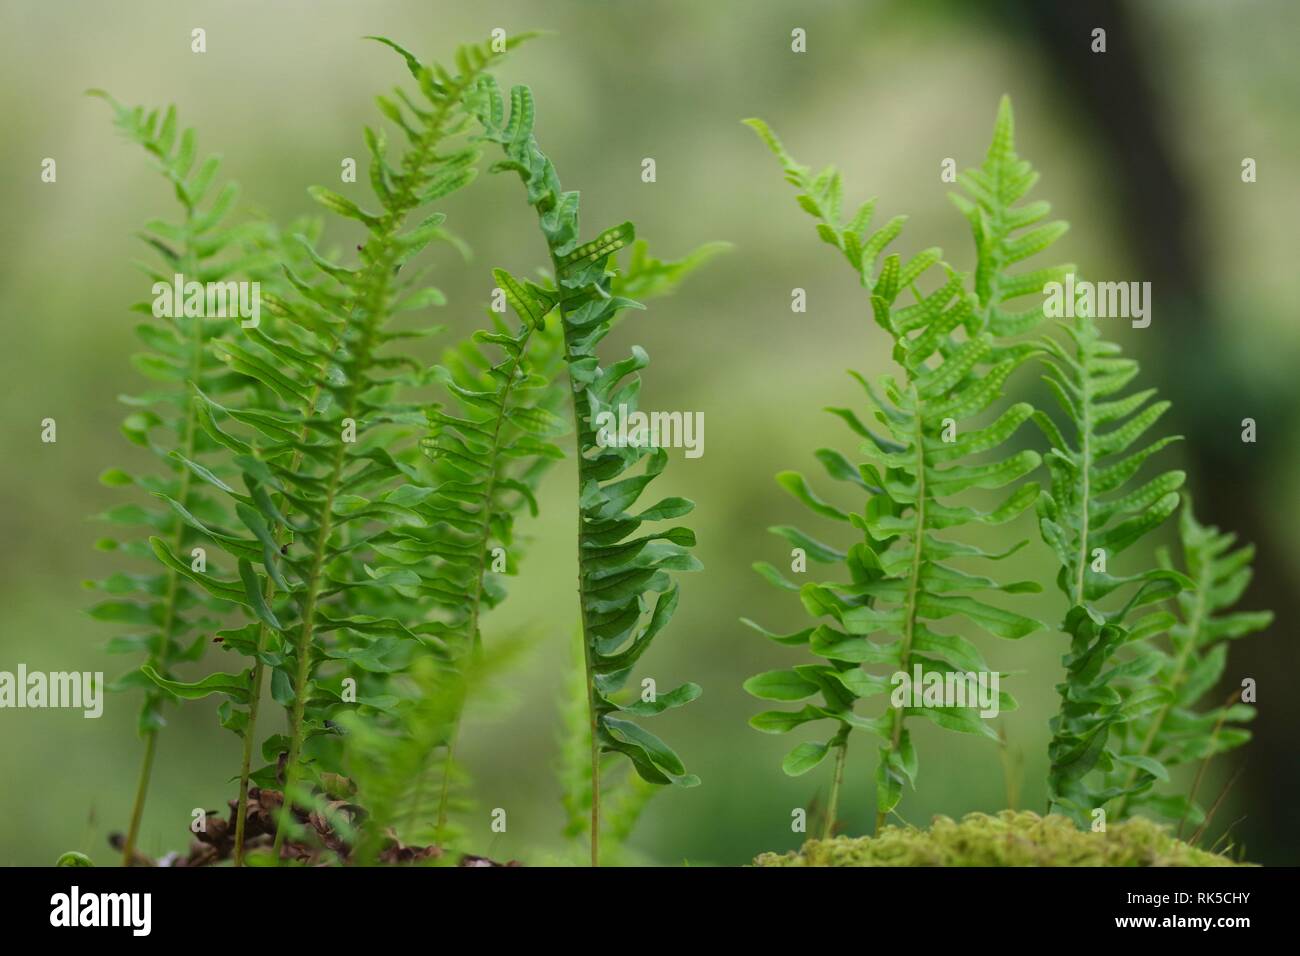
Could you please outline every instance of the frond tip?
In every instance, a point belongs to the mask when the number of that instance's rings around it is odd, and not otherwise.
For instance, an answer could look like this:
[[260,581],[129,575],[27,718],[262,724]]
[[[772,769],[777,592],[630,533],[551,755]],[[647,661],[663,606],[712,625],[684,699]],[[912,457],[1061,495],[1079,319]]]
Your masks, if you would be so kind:
[[1041,301],[1026,308],[1018,301],[1039,294],[1046,282],[1061,281],[1076,268],[1070,263],[1014,273],[1008,268],[1047,249],[1068,231],[1068,223],[1060,220],[1046,221],[1052,206],[1046,201],[1021,202],[1040,178],[1029,162],[1020,158],[1015,149],[1013,113],[1009,97],[1004,95],[1000,102],[994,132],[984,163],[978,168],[965,170],[957,180],[962,191],[949,196],[970,224],[978,258],[974,286],[981,325],[998,337],[1014,336],[1034,330],[1045,316]]

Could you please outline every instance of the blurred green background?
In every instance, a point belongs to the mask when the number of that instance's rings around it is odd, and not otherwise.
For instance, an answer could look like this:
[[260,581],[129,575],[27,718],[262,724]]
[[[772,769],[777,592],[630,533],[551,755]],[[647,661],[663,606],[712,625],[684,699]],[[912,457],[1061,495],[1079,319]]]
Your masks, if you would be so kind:
[[[788,549],[765,528],[794,521],[822,533],[771,480],[778,469],[816,470],[812,452],[825,444],[852,453],[850,437],[822,407],[859,403],[846,366],[877,374],[890,358],[853,276],[817,238],[771,158],[739,119],[764,116],[804,163],[841,165],[850,200],[880,195],[878,215],[911,214],[903,251],[939,244],[958,268],[972,265],[970,238],[938,175],[944,157],[964,168],[982,160],[1001,92],[1016,103],[1019,149],[1044,175],[1038,190],[1074,228],[1057,249],[1091,276],[1154,282],[1154,322],[1147,330],[1107,327],[1177,405],[1180,458],[1201,515],[1259,543],[1258,576],[1242,607],[1275,609],[1274,627],[1233,647],[1224,688],[1250,675],[1260,683],[1255,742],[1214,766],[1202,794],[1216,794],[1238,763],[1248,765],[1215,820],[1258,862],[1298,864],[1297,644],[1292,633],[1300,575],[1296,279],[1293,226],[1300,218],[1298,5],[1276,2],[922,3],[782,3],[765,0],[482,2],[24,2],[7,0],[0,29],[0,96],[6,125],[0,159],[0,312],[4,317],[0,555],[0,669],[103,670],[111,678],[133,662],[101,653],[112,629],[84,616],[92,598],[78,583],[114,570],[86,517],[123,498],[95,481],[103,468],[144,463],[116,429],[123,410],[114,396],[138,388],[129,304],[147,295],[133,233],[147,218],[173,213],[170,192],[83,89],[102,86],[126,103],[174,104],[244,188],[242,202],[283,221],[308,210],[307,185],[339,186],[340,159],[366,156],[359,130],[377,119],[371,98],[407,76],[397,57],[360,36],[384,33],[432,59],[497,27],[556,31],[518,52],[502,70],[502,83],[528,82],[537,93],[539,135],[569,188],[581,189],[587,232],[630,218],[659,255],[677,255],[713,238],[735,245],[676,296],[631,317],[607,344],[613,355],[637,341],[651,353],[644,407],[705,412],[705,456],[674,456],[660,491],[693,497],[704,572],[685,579],[681,611],[643,666],[664,688],[690,678],[706,688],[702,700],[655,722],[705,784],[655,797],[632,843],[648,861],[740,864],[763,850],[794,848],[790,811],[824,795],[825,772],[790,780],[778,765],[798,737],[768,738],[745,724],[760,706],[739,688],[746,676],[796,659],[737,623],[745,615],[778,630],[802,626],[799,606],[749,570],[753,560],[788,561]],[[480,853],[535,861],[561,848],[554,708],[574,621],[571,465],[549,475],[529,557],[506,605],[487,620],[486,637],[527,634],[533,648],[493,705],[476,712],[462,749],[483,813],[468,826]],[[0,711],[0,864],[47,864],[69,848],[112,863],[106,834],[125,827],[140,754],[133,697],[111,697],[100,721],[61,711]],[[485,177],[444,209],[477,254],[469,266],[441,253],[435,281],[449,294],[447,343],[480,324],[495,265],[526,273],[544,262],[541,242],[514,177]],[[184,848],[191,808],[225,806],[239,749],[204,702],[175,711],[162,739],[140,847],[149,854]],[[899,813],[909,821],[1006,807],[1008,787],[997,747],[919,726],[920,791],[905,795]],[[1049,630],[1017,644],[982,642],[992,663],[1020,672],[1010,687],[1022,708],[1004,718],[1011,751],[1022,758],[1019,806],[1042,809],[1047,732],[1065,639]],[[842,807],[849,832],[869,830],[874,747],[855,735]],[[1004,573],[1035,577],[1051,560],[1036,540]],[[1051,591],[1019,606],[1051,621],[1059,611]],[[509,832],[490,835],[487,810],[508,808]],[[1240,443],[1240,419],[1258,420],[1259,443]],[[1094,26],[1108,29],[1107,54],[1088,52]],[[808,313],[790,313],[791,288],[807,289]],[[40,443],[39,422],[57,419],[58,444]],[[191,28],[207,29],[207,54],[190,53]],[[40,182],[42,158],[58,160],[57,184]],[[807,30],[808,53],[790,52],[793,28]],[[1242,184],[1240,162],[1258,161],[1258,183]],[[658,182],[641,183],[642,158],[656,159]]]

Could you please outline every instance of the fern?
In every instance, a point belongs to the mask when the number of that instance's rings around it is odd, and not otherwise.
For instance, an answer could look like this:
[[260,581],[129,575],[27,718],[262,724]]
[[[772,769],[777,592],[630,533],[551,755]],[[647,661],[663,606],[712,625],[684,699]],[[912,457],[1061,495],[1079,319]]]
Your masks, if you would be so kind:
[[[1070,349],[1049,338],[1044,343],[1051,356],[1045,380],[1075,429],[1070,441],[1043,411],[1034,416],[1052,446],[1046,458],[1052,489],[1039,500],[1040,532],[1061,563],[1057,584],[1068,600],[1063,628],[1071,639],[1059,712],[1052,722],[1049,780],[1050,808],[1063,810],[1081,821],[1093,810],[1165,773],[1149,755],[1128,752],[1123,743],[1125,725],[1163,707],[1169,691],[1149,681],[1161,662],[1146,642],[1175,623],[1167,612],[1140,610],[1168,599],[1192,583],[1171,569],[1152,568],[1119,577],[1109,572],[1112,560],[1161,524],[1177,507],[1185,473],[1175,470],[1162,473],[1133,488],[1128,486],[1145,461],[1177,438],[1161,437],[1129,455],[1130,447],[1168,410],[1169,402],[1148,403],[1156,392],[1151,388],[1116,398],[1139,372],[1136,361],[1121,356],[1119,347],[1102,339],[1094,321],[1082,313],[1067,328]],[[1117,786],[1089,778],[1095,769],[1105,775],[1117,770],[1136,772],[1127,784]],[[1098,603],[1119,591],[1128,595],[1121,607],[1105,612]]]
[[[669,572],[695,570],[700,563],[688,553],[695,535],[685,526],[632,538],[643,523],[683,516],[694,506],[684,498],[668,498],[635,515],[627,511],[666,464],[666,451],[643,446],[601,447],[593,424],[600,410],[623,405],[635,408],[640,381],[634,375],[649,362],[643,350],[635,348],[631,357],[602,369],[596,350],[620,312],[639,303],[612,294],[611,257],[634,240],[632,224],[619,225],[584,243],[579,240],[577,192],[562,192],[553,164],[539,149],[533,133],[534,108],[531,92],[525,87],[513,87],[508,121],[501,93],[490,77],[479,83],[474,106],[487,140],[500,144],[507,158],[495,168],[516,170],[527,188],[528,201],[536,209],[551,258],[554,289],[523,283],[510,290],[527,314],[542,315],[558,309],[578,436],[578,580],[591,738],[593,793],[591,813],[592,864],[599,865],[600,753],[619,752],[628,757],[639,774],[650,783],[692,786],[698,783],[667,744],[624,716],[650,716],[692,701],[701,691],[690,682],[655,699],[620,705],[611,697],[627,683],[633,667],[670,618],[678,602],[678,589]],[[633,477],[625,474],[644,459],[644,472]]]
[[[278,322],[274,335],[258,329],[243,339],[220,342],[222,359],[277,400],[238,407],[207,403],[209,434],[232,450],[248,493],[242,494],[221,480],[211,481],[233,498],[248,537],[209,529],[220,544],[242,559],[238,582],[204,576],[196,583],[250,608],[259,623],[223,635],[226,646],[255,659],[250,673],[220,677],[238,704],[259,698],[264,669],[270,669],[272,697],[289,710],[289,734],[263,744],[264,757],[283,753],[286,798],[274,850],[277,855],[293,824],[288,808],[308,794],[299,790],[304,742],[313,742],[313,761],[330,770],[338,763],[338,739],[330,724],[331,715],[352,705],[341,693],[345,676],[356,682],[356,705],[377,709],[389,674],[402,670],[421,644],[447,655],[439,622],[422,623],[374,586],[402,583],[370,575],[366,556],[428,523],[415,504],[427,497],[427,484],[408,456],[391,453],[424,418],[421,406],[396,400],[398,389],[425,384],[426,378],[416,362],[382,349],[408,336],[385,328],[394,313],[441,302],[441,294],[404,273],[403,266],[432,241],[447,238],[436,213],[409,227],[413,212],[471,181],[478,152],[471,147],[446,149],[467,124],[461,101],[479,75],[500,57],[485,45],[458,50],[456,76],[440,67],[426,67],[399,47],[425,101],[422,106],[399,89],[397,103],[381,96],[380,109],[410,140],[399,166],[389,164],[383,135],[367,130],[367,143],[372,153],[371,184],[383,212],[372,214],[329,190],[314,188],[311,195],[329,210],[362,223],[368,232],[355,269],[339,266],[307,247],[320,279],[308,280],[288,270],[298,295],[271,303]],[[241,805],[247,788],[255,713],[232,719],[245,736],[246,764],[241,781]],[[249,441],[222,428],[228,419],[247,427]],[[402,616],[368,613],[376,607],[405,610]],[[154,545],[165,560],[176,561],[161,541]],[[436,543],[424,542],[424,553],[431,555]]]
[[[1095,791],[1083,780],[1094,768],[1137,758],[1106,754],[1109,729],[1141,714],[1152,698],[1145,694],[1130,695],[1122,688],[1141,679],[1146,665],[1136,660],[1110,668],[1120,647],[1158,631],[1165,618],[1154,614],[1126,627],[1130,612],[1168,596],[1179,582],[1159,570],[1118,578],[1098,570],[1166,518],[1176,508],[1183,473],[1170,471],[1128,495],[1118,494],[1148,456],[1172,439],[1163,440],[1129,458],[1115,459],[1166,411],[1169,403],[1157,402],[1140,411],[1154,393],[1147,391],[1114,401],[1100,401],[1122,390],[1137,373],[1136,362],[1119,356],[1118,346],[1102,341],[1091,319],[1081,318],[1066,328],[1068,348],[1049,338],[1039,343],[1048,354],[1047,384],[1075,427],[1076,438],[1070,443],[1042,410],[1033,414],[1051,446],[1045,457],[1051,478],[1050,493],[1040,496],[1037,504],[1041,533],[1062,564],[1057,583],[1069,600],[1063,627],[1072,637],[1060,713],[1054,721],[1049,778],[1050,806],[1072,813],[1076,819],[1106,800],[1106,790]],[[959,180],[964,194],[951,196],[971,224],[977,255],[975,288],[984,325],[996,336],[1013,336],[1036,330],[1044,317],[1044,287],[1077,271],[1070,262],[1011,274],[1007,268],[1050,247],[1069,229],[1066,221],[1046,221],[1052,207],[1045,201],[1021,202],[1038,180],[1038,173],[1016,153],[1012,107],[1005,95],[1000,102],[993,139],[982,167],[965,171]],[[1118,589],[1137,584],[1130,603],[1116,612],[1102,613],[1095,603]],[[1006,303],[1033,295],[1037,302],[1015,312]],[[1128,419],[1105,434],[1100,427]]]
[[[424,442],[426,454],[443,468],[442,479],[424,512],[438,533],[440,563],[434,576],[424,575],[424,585],[451,617],[445,640],[458,649],[457,658],[480,648],[479,610],[495,606],[504,595],[498,577],[490,571],[489,542],[499,542],[512,574],[520,554],[513,544],[514,513],[525,506],[534,517],[539,509],[535,494],[542,473],[564,453],[552,440],[568,431],[564,405],[564,341],[553,309],[545,314],[530,303],[554,301],[553,285],[533,291],[504,270],[494,270],[494,280],[523,323],[513,334],[495,316],[496,328],[450,350],[438,373],[457,409],[449,412],[437,406],[429,411],[432,433]],[[612,281],[614,295],[633,290],[646,299],[673,293],[686,278],[727,246],[723,243],[706,244],[680,260],[662,260],[650,254],[646,243],[638,239]],[[446,741],[437,826],[444,836],[453,775],[455,721]],[[495,362],[486,352],[491,346],[501,351],[502,358]]]
[[[1148,679],[1169,694],[1161,708],[1121,725],[1123,753],[1136,755],[1128,765],[1117,768],[1118,787],[1123,790],[1115,815],[1123,818],[1130,809],[1145,810],[1170,819],[1200,821],[1205,815],[1195,801],[1195,784],[1192,794],[1168,796],[1156,792],[1157,781],[1168,781],[1168,769],[1230,751],[1249,741],[1250,731],[1239,725],[1254,718],[1254,707],[1236,700],[1201,710],[1202,703],[1224,672],[1230,641],[1267,628],[1274,621],[1272,612],[1228,611],[1240,599],[1252,578],[1253,545],[1233,549],[1237,536],[1198,523],[1188,500],[1183,503],[1179,526],[1184,569],[1196,588],[1177,594],[1178,622],[1168,629],[1169,651],[1154,655],[1160,665]],[[1160,551],[1160,566],[1171,570],[1175,566],[1167,550]]]
[[[1184,473],[1167,471],[1134,488],[1128,486],[1147,459],[1176,439],[1161,437],[1132,453],[1128,450],[1169,408],[1169,402],[1148,403],[1155,391],[1148,389],[1117,398],[1139,371],[1136,361],[1121,356],[1119,347],[1102,339],[1093,319],[1081,314],[1066,328],[1069,348],[1050,338],[1043,341],[1050,355],[1045,379],[1074,429],[1073,439],[1067,439],[1051,418],[1041,411],[1034,415],[1052,447],[1045,458],[1051,477],[1050,493],[1041,496],[1038,507],[1041,534],[1060,562],[1057,584],[1068,600],[1063,628],[1071,639],[1058,716],[1053,718],[1048,793],[1052,805],[1082,821],[1091,811],[1124,794],[1126,789],[1096,784],[1089,774],[1111,772],[1118,764],[1150,771],[1150,757],[1127,754],[1109,747],[1112,730],[1163,707],[1168,691],[1148,682],[1160,662],[1144,642],[1174,623],[1168,612],[1141,610],[1165,600],[1190,584],[1183,574],[1153,567],[1124,576],[1109,573],[1115,559],[1163,522],[1177,507]],[[1122,605],[1107,612],[1098,603],[1118,592],[1128,595]],[[1126,659],[1120,652],[1126,645],[1136,653]]]
[[[1137,659],[1109,668],[1121,646],[1158,631],[1164,618],[1154,614],[1126,628],[1127,615],[1180,587],[1177,579],[1157,570],[1126,577],[1111,577],[1104,565],[1173,513],[1183,473],[1168,472],[1126,496],[1118,493],[1145,460],[1168,441],[1161,441],[1128,458],[1117,459],[1169,406],[1159,401],[1140,411],[1154,392],[1143,392],[1115,401],[1100,401],[1122,390],[1137,373],[1136,362],[1118,356],[1118,347],[1102,341],[1092,320],[1082,317],[1067,329],[1068,349],[1050,337],[1039,344],[1048,354],[1047,384],[1077,430],[1072,444],[1042,410],[1033,415],[1051,445],[1046,458],[1052,486],[1037,502],[1041,533],[1062,564],[1057,583],[1069,601],[1064,627],[1071,636],[1061,714],[1054,720],[1049,783],[1052,805],[1082,818],[1083,812],[1104,802],[1105,791],[1094,792],[1083,780],[1096,766],[1144,758],[1105,753],[1109,729],[1139,714],[1150,704],[1147,694],[1129,695],[1123,688],[1141,680],[1147,664]],[[1063,282],[1077,267],[1067,263],[1010,274],[1008,267],[1047,249],[1069,229],[1064,221],[1046,221],[1052,208],[1046,201],[1021,202],[1038,180],[1038,174],[1015,150],[1013,113],[1008,97],[1002,97],[990,149],[982,166],[961,174],[963,194],[951,197],[971,223],[977,256],[975,288],[985,327],[1000,337],[1034,331],[1044,318],[1043,290],[1048,283]],[[1117,612],[1102,613],[1095,603],[1118,589],[1137,584],[1130,603]],[[1032,295],[1039,299],[1033,306],[1013,312],[1006,303]],[[1104,434],[1100,427],[1127,420]]]
[[[191,389],[218,396],[244,387],[211,353],[210,343],[233,323],[228,319],[211,320],[200,317],[154,317],[149,302],[133,307],[154,319],[135,330],[150,351],[134,356],[136,368],[161,385],[157,391],[122,398],[133,410],[121,427],[129,441],[149,449],[167,465],[163,477],[135,476],[114,467],[100,476],[106,486],[137,486],[154,496],[154,506],[120,505],[99,516],[112,524],[142,527],[165,541],[169,554],[187,554],[192,546],[208,544],[191,526],[199,520],[219,524],[228,519],[223,503],[195,478],[194,466],[221,449],[202,429],[202,407],[191,399]],[[142,266],[152,280],[170,286],[176,273],[206,282],[241,275],[265,282],[275,261],[275,231],[266,223],[227,224],[238,193],[233,183],[215,189],[220,160],[214,155],[197,164],[196,132],[179,126],[174,106],[161,113],[123,106],[101,90],[94,91],[113,108],[115,126],[153,158],[162,174],[171,183],[182,212],[180,222],[150,221],[141,236],[166,267]],[[144,574],[117,573],[97,586],[113,596],[90,610],[93,618],[140,627],[140,633],[113,638],[107,649],[112,653],[145,652],[145,665],[113,683],[113,689],[145,688],[145,696],[138,723],[146,747],[123,853],[126,866],[131,864],[141,823],[165,701],[176,697],[166,689],[174,665],[195,661],[203,655],[205,630],[213,629],[232,607],[222,596],[209,593],[172,565]],[[154,562],[146,542],[102,538],[97,547]]]
[[[1129,456],[1128,449],[1167,411],[1168,402],[1150,402],[1154,389],[1115,398],[1138,373],[1137,363],[1120,355],[1118,346],[1103,340],[1093,320],[1083,315],[1066,328],[1066,346],[1051,338],[1041,344],[1049,356],[1047,384],[1075,429],[1071,442],[1044,412],[1034,414],[1051,447],[1045,459],[1051,475],[1051,490],[1037,501],[1041,533],[1061,562],[1058,585],[1069,601],[1064,626],[1071,638],[1060,714],[1054,719],[1049,784],[1052,806],[1083,820],[1086,813],[1118,797],[1117,816],[1167,774],[1165,754],[1156,744],[1180,680],[1178,663],[1166,673],[1167,659],[1150,644],[1174,619],[1159,611],[1130,620],[1138,610],[1171,597],[1191,583],[1169,564],[1127,576],[1112,576],[1105,569],[1112,559],[1158,526],[1177,508],[1183,472],[1166,471],[1134,489],[1126,487],[1147,459],[1175,438],[1160,439]],[[1043,299],[1028,309],[1009,311],[1007,301],[1040,293],[1049,282],[1062,282],[1077,268],[1069,263],[1009,275],[1007,267],[1048,248],[1069,229],[1064,221],[1045,222],[1051,206],[1043,201],[1020,203],[1039,176],[1016,152],[1011,104],[1005,96],[999,107],[994,137],[983,166],[961,175],[963,194],[952,197],[971,223],[977,254],[976,291],[986,326],[996,335],[1017,335],[1035,329],[1044,317]],[[1121,608],[1106,612],[1098,604],[1122,588],[1130,595]],[[1195,607],[1196,598],[1183,593],[1178,602]]]
[[[876,778],[877,830],[898,803],[904,782],[914,784],[919,762],[905,720],[922,715],[945,729],[998,738],[974,707],[893,706],[876,718],[856,713],[855,703],[887,693],[892,680],[863,666],[884,665],[911,677],[915,668],[940,677],[954,671],[989,672],[976,646],[956,633],[940,633],[933,622],[955,617],[1002,638],[1020,639],[1041,626],[1030,618],[992,606],[971,595],[991,591],[1013,593],[1040,590],[1031,582],[1004,585],[950,566],[952,558],[1004,558],[938,535],[940,531],[975,524],[1002,524],[1032,505],[1039,488],[1023,483],[988,513],[941,500],[973,488],[1000,490],[1033,471],[1041,460],[1028,450],[983,464],[967,464],[971,457],[1002,446],[1033,412],[1025,403],[1011,406],[984,428],[970,427],[971,420],[994,405],[1008,376],[1034,352],[1031,346],[998,346],[984,324],[976,297],[962,292],[966,277],[943,264],[943,276],[928,293],[920,289],[942,257],[939,249],[927,249],[904,264],[897,254],[888,255],[877,272],[876,263],[903,226],[901,216],[870,233],[874,201],[865,202],[847,223],[841,222],[842,178],[832,166],[815,175],[796,162],[764,122],[747,120],[781,162],[803,208],[818,220],[818,235],[841,251],[870,293],[874,318],[891,336],[903,380],[886,374],[875,388],[858,374],[884,436],[875,433],[850,409],[832,409],[862,440],[868,462],[856,466],[836,450],[822,449],[816,455],[832,480],[846,482],[868,499],[862,513],[847,513],[817,495],[802,474],[783,472],[778,483],[818,515],[853,527],[861,537],[844,550],[788,526],[771,529],[816,562],[843,566],[849,581],[798,586],[763,562],[755,568],[776,585],[798,593],[807,612],[821,623],[790,634],[776,634],[746,622],[782,645],[804,647],[828,662],[757,674],[745,688],[760,699],[784,701],[817,700],[796,711],[769,711],[755,715],[750,724],[764,732],[785,733],[806,723],[831,719],[836,728],[824,743],[801,743],[786,757],[782,767],[790,776],[809,772],[835,751],[835,768],[826,827],[832,833],[848,738],[858,728],[881,738]],[[1016,706],[1008,694],[998,695],[1002,709]],[[911,305],[896,301],[908,289],[916,299]]]
[[[592,807],[591,732],[583,641],[579,631],[573,646],[575,654],[560,701],[561,729],[559,740],[560,758],[557,770],[566,817],[564,837],[574,840],[586,831]],[[662,260],[651,254],[647,243],[639,238],[632,244],[624,261],[620,262],[611,283],[611,294],[648,300],[673,293],[692,274],[717,255],[729,249],[731,244],[720,242],[706,243],[677,260]],[[649,801],[659,789],[634,772],[617,776],[607,771],[603,760],[601,791],[606,797],[601,820],[600,846],[607,862],[617,865],[623,856],[623,847]]]
[[[524,314],[521,328],[511,332],[499,318],[493,331],[483,332],[449,352],[438,373],[455,407],[434,406],[427,411],[431,432],[422,445],[439,472],[434,493],[419,507],[428,527],[379,550],[384,556],[404,561],[416,560],[421,589],[444,614],[441,636],[450,653],[453,668],[481,649],[480,613],[495,606],[505,594],[494,572],[493,542],[498,542],[508,573],[516,568],[513,527],[515,513],[524,506],[537,515],[536,487],[547,466],[564,454],[551,439],[568,431],[568,424],[555,412],[565,396],[557,385],[561,358],[555,336],[542,335],[546,316]],[[445,751],[437,815],[439,831],[446,829],[458,717],[440,745]],[[512,289],[515,280],[498,270],[497,281]],[[464,702],[452,708],[458,716]],[[536,339],[533,359],[528,352]]]
[[[520,553],[514,545],[514,514],[526,506],[533,517],[538,513],[536,486],[547,468],[564,453],[552,440],[568,431],[563,378],[564,344],[554,311],[533,310],[532,302],[554,302],[553,287],[521,292],[527,285],[503,270],[494,270],[494,279],[523,324],[513,333],[494,315],[495,328],[451,349],[437,372],[455,408],[432,407],[428,412],[432,433],[423,443],[427,455],[440,466],[437,490],[421,508],[435,532],[438,561],[433,574],[422,573],[422,585],[449,616],[444,638],[459,660],[482,647],[478,624],[480,611],[496,606],[504,594],[489,545],[495,541],[502,549],[508,573],[514,573]],[[662,260],[651,255],[645,242],[638,241],[613,281],[616,293],[633,288],[646,299],[673,293],[686,278],[726,246],[721,243],[707,244],[680,260]],[[454,744],[458,720],[441,746],[445,751],[438,812],[438,830],[445,833],[454,768]],[[498,361],[489,356],[490,349],[502,353]]]
[[[302,742],[316,602],[339,590],[331,585],[326,570],[331,559],[353,553],[359,538],[381,555],[384,530],[373,536],[359,530],[341,537],[331,553],[330,530],[347,522],[383,521],[389,539],[429,558],[437,555],[440,542],[402,531],[403,527],[418,529],[443,516],[435,507],[432,516],[410,506],[410,484],[374,502],[386,483],[415,476],[382,450],[376,431],[411,423],[412,410],[391,398],[394,386],[422,382],[416,366],[412,377],[382,373],[385,368],[413,367],[401,357],[377,358],[374,350],[398,336],[384,331],[384,323],[396,311],[438,302],[442,295],[418,284],[418,276],[400,284],[394,281],[403,265],[431,241],[444,237],[439,213],[406,230],[407,218],[417,209],[472,181],[477,151],[468,147],[444,153],[442,144],[465,127],[462,100],[476,78],[500,57],[487,46],[462,47],[457,54],[457,76],[439,67],[427,67],[389,40],[379,40],[401,52],[426,102],[419,106],[399,89],[397,95],[406,108],[381,96],[379,109],[406,134],[410,145],[398,169],[387,164],[382,136],[366,133],[372,154],[371,183],[384,212],[375,217],[335,194],[316,189],[314,198],[344,216],[362,221],[370,232],[357,270],[345,270],[318,259],[320,270],[340,286],[332,294],[299,286],[324,317],[344,323],[342,342],[352,362],[340,362],[342,380],[332,380],[333,369],[308,366],[318,389],[334,389],[331,417],[336,428],[360,417],[371,430],[370,439],[349,462],[347,445],[336,440],[321,448],[316,464],[326,477],[313,476],[303,490],[315,495],[320,519],[306,573],[301,575],[301,618],[294,653],[296,668],[288,750],[286,792],[292,800]],[[356,649],[361,655],[386,654],[399,642],[415,635],[399,621],[366,615],[337,618],[321,615],[329,628],[343,627],[363,638]],[[414,630],[443,639],[442,652],[454,655],[457,648],[447,645],[445,626],[421,626]],[[341,494],[349,500],[340,516],[334,517]],[[436,586],[421,580],[421,591],[437,593]],[[477,628],[477,600],[469,624]],[[510,49],[527,37],[516,36],[506,46]],[[305,413],[324,411],[313,401]],[[355,653],[351,661],[368,668]],[[481,574],[474,585],[481,595]],[[323,714],[316,727],[326,728]]]
[[[233,233],[263,258],[243,266],[283,262],[282,294],[264,296],[269,326],[201,342],[212,376],[190,380],[193,400],[185,401],[198,444],[173,454],[190,494],[168,487],[157,491],[179,519],[176,542],[155,535],[149,546],[173,579],[216,609],[242,608],[250,623],[219,632],[223,649],[249,658],[249,668],[189,682],[176,679],[158,659],[147,661],[133,679],[150,682],[154,694],[189,700],[222,694],[221,721],[245,741],[234,840],[236,864],[243,862],[245,812],[250,784],[283,784],[286,794],[274,840],[277,859],[287,838],[300,835],[293,812],[330,813],[329,780],[344,764],[343,725],[354,735],[346,759],[356,766],[389,766],[391,789],[375,788],[373,820],[391,819],[397,793],[404,793],[403,828],[417,834],[430,815],[440,839],[448,838],[454,743],[471,671],[481,667],[481,614],[502,600],[500,573],[515,573],[520,549],[513,530],[516,513],[537,508],[535,486],[547,466],[563,454],[551,439],[564,432],[562,371],[569,362],[555,285],[520,282],[499,269],[494,276],[522,321],[516,329],[495,315],[492,328],[447,351],[442,365],[429,371],[383,347],[426,332],[393,332],[385,324],[397,312],[440,303],[442,295],[402,267],[428,243],[451,238],[437,214],[408,229],[411,212],[472,180],[477,149],[442,145],[466,128],[462,100],[497,55],[482,47],[461,49],[456,77],[386,41],[403,56],[427,103],[422,106],[401,90],[379,106],[412,142],[399,167],[389,163],[384,135],[367,129],[373,189],[383,211],[373,214],[325,189],[311,192],[325,208],[364,223],[369,235],[356,268],[341,267],[304,235],[295,250],[283,249],[269,226],[266,235]],[[659,260],[637,242],[628,263],[598,285],[604,294],[665,295],[720,248],[716,243],[677,261]],[[259,751],[273,765],[254,771],[258,702],[269,675],[272,697],[289,711],[289,733],[264,740]],[[237,577],[189,567],[179,543],[190,538],[218,545],[235,559]],[[413,780],[399,775],[392,741],[421,748],[420,771]],[[447,397],[436,405],[401,400],[403,390],[437,384]],[[629,708],[653,713],[698,694],[690,684],[654,705]],[[371,859],[384,838],[374,829],[354,834]],[[643,627],[641,641],[666,620],[668,603]],[[429,713],[419,692],[436,686],[438,715]],[[608,547],[592,556],[614,565],[618,557]],[[351,832],[344,818],[333,832]]]

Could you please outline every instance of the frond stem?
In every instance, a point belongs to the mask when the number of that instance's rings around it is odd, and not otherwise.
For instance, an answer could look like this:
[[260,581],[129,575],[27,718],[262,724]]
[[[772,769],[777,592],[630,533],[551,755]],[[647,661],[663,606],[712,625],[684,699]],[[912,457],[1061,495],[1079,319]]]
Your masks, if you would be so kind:
[[826,818],[822,838],[827,841],[833,837],[837,815],[838,801],[843,779],[850,725],[844,724],[832,740],[832,746],[836,751],[832,783],[829,795]]
[[[917,478],[915,490],[913,544],[913,552],[905,606],[904,629],[900,648],[899,667],[904,673],[908,672],[915,631],[920,580],[924,554],[926,511],[926,491],[923,414],[921,397],[914,383],[911,388],[911,399],[913,407]],[[904,710],[894,710],[889,751],[895,754],[900,746],[904,720]],[[878,808],[875,829],[878,834],[888,814]],[[885,774],[891,772],[886,765]]]
[[[157,728],[151,726],[146,735],[146,746],[128,832],[123,844],[123,866],[132,864],[151,776],[151,771],[156,744]],[[179,572],[169,568],[162,624],[154,659],[155,669],[165,672],[175,628],[176,608],[179,590]],[[189,360],[189,380],[197,384],[201,377],[204,340],[202,318],[195,318]],[[185,444],[185,459],[194,460],[198,416],[192,399],[186,403]],[[181,465],[177,500],[187,509],[191,506],[191,469]],[[186,214],[187,234],[183,267],[193,262],[194,252],[188,229],[193,219],[193,209],[187,205]],[[177,527],[172,544],[172,553],[180,553],[184,539],[185,523],[177,518]]]

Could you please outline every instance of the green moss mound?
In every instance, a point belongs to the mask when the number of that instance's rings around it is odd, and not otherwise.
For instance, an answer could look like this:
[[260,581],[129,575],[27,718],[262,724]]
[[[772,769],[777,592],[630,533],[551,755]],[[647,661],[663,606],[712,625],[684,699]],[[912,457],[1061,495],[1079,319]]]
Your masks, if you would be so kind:
[[839,837],[829,840],[808,840],[801,850],[785,854],[765,853],[754,859],[755,866],[832,866],[841,867],[914,866],[1241,866],[1225,857],[1192,847],[1172,836],[1167,828],[1140,817],[1110,825],[1104,833],[1079,830],[1071,820],[1061,815],[1040,816],[1032,812],[1003,811],[995,816],[973,812],[958,822],[943,816],[936,817],[928,830],[888,825],[877,837]]

